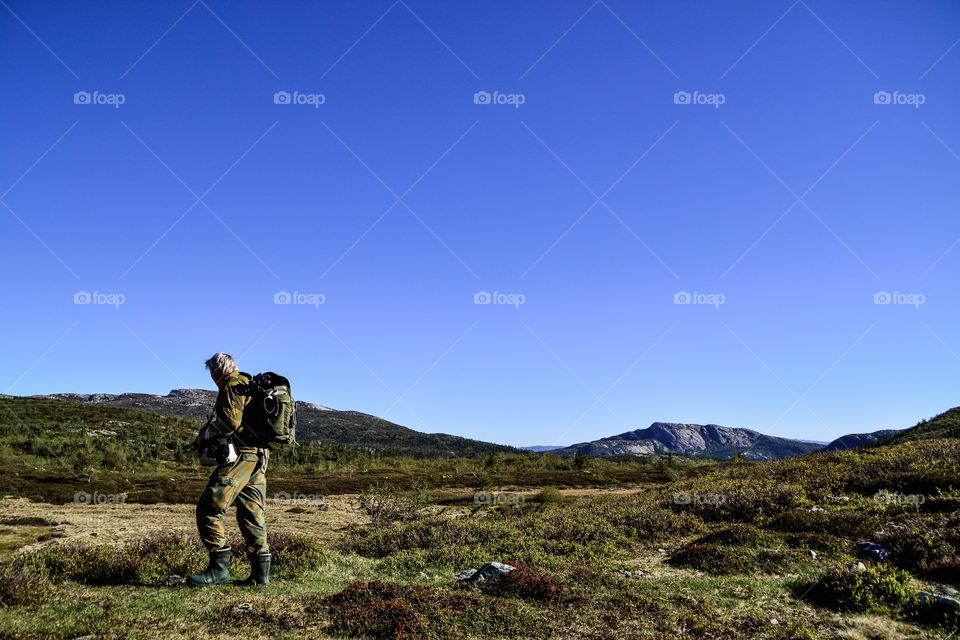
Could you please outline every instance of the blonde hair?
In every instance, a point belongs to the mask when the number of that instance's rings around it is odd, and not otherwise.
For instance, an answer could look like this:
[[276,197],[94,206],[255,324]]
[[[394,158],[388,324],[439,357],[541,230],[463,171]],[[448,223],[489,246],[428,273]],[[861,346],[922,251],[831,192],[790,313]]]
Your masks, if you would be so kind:
[[226,376],[233,372],[238,370],[237,365],[231,355],[223,352],[218,352],[205,361],[204,366],[217,378],[221,378]]

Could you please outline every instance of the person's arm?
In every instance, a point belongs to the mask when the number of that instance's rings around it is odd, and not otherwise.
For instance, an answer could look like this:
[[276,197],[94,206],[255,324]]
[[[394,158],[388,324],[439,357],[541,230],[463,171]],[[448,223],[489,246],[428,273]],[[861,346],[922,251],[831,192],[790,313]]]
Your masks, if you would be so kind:
[[249,398],[244,394],[240,393],[240,382],[231,382],[224,386],[218,395],[215,410],[216,417],[214,423],[218,431],[225,436],[237,435],[242,433],[242,424],[243,410]]

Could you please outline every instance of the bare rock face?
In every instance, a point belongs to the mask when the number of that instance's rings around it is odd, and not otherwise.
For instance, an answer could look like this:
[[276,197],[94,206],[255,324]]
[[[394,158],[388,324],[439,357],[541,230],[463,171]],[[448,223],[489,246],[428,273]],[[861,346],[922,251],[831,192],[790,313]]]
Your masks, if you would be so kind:
[[209,401],[212,395],[215,399],[216,394],[212,391],[204,389],[186,388],[174,389],[169,392],[166,397],[169,398],[203,401]]
[[723,426],[712,424],[705,425],[661,422],[655,422],[649,427],[552,451],[555,455],[575,455],[578,451],[586,455],[608,456],[619,455],[647,455],[657,453],[673,453],[721,459],[727,459],[738,454],[753,460],[767,460],[808,453],[819,449],[821,445],[765,435],[749,429]]

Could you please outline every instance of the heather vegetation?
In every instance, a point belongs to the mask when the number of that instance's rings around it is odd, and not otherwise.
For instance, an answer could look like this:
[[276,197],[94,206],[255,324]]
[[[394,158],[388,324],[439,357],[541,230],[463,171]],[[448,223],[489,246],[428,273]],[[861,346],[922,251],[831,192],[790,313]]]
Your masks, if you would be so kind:
[[[508,454],[451,460],[378,459],[376,481],[369,476],[352,499],[362,520],[322,542],[297,530],[271,530],[276,578],[269,587],[255,590],[228,586],[196,592],[171,583],[204,565],[204,555],[193,536],[160,532],[122,543],[50,539],[23,550],[7,549],[0,589],[0,638],[48,638],[245,637],[488,638],[519,637],[652,638],[946,638],[960,629],[960,618],[944,596],[960,586],[960,440],[919,435],[893,445],[803,456],[775,462],[704,463],[681,458],[636,460],[561,459],[531,454]],[[456,572],[498,561],[517,568],[499,581],[471,583],[456,578]],[[286,462],[275,474],[302,492],[309,474]],[[556,481],[513,486],[501,480],[509,475],[540,477],[550,472]],[[241,578],[248,568],[238,539],[233,574]],[[883,550],[882,557],[866,554],[856,544],[867,540]],[[44,523],[9,519],[3,527],[42,527]],[[156,422],[156,430],[175,432],[179,423]],[[626,471],[647,473],[639,479],[618,479]],[[68,429],[108,428],[101,425],[75,424]],[[303,512],[313,508],[305,503],[289,510]],[[5,431],[4,447],[16,441]],[[96,469],[91,482],[108,471]]]

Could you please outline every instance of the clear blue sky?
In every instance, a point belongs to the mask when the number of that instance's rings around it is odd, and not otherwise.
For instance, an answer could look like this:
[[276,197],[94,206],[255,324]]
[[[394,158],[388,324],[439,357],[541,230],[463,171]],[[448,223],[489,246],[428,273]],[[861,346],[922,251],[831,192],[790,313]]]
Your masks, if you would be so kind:
[[[645,426],[654,421],[711,422],[824,441],[843,433],[904,426],[958,404],[960,227],[960,6],[955,2],[755,2],[363,2],[231,3],[214,0],[155,2],[1,2],[0,11],[3,152],[0,156],[0,257],[4,270],[0,391],[10,393],[166,391],[211,384],[200,363],[215,350],[230,351],[248,371],[272,369],[288,374],[300,399],[377,414],[411,427],[519,445],[577,442]],[[274,304],[279,291],[299,292],[297,301],[323,304]],[[481,291],[500,292],[492,304],[474,304]],[[674,304],[682,291],[699,293],[693,304]],[[881,291],[901,294],[886,305],[873,302]],[[92,304],[74,304],[82,291],[99,294]]]

